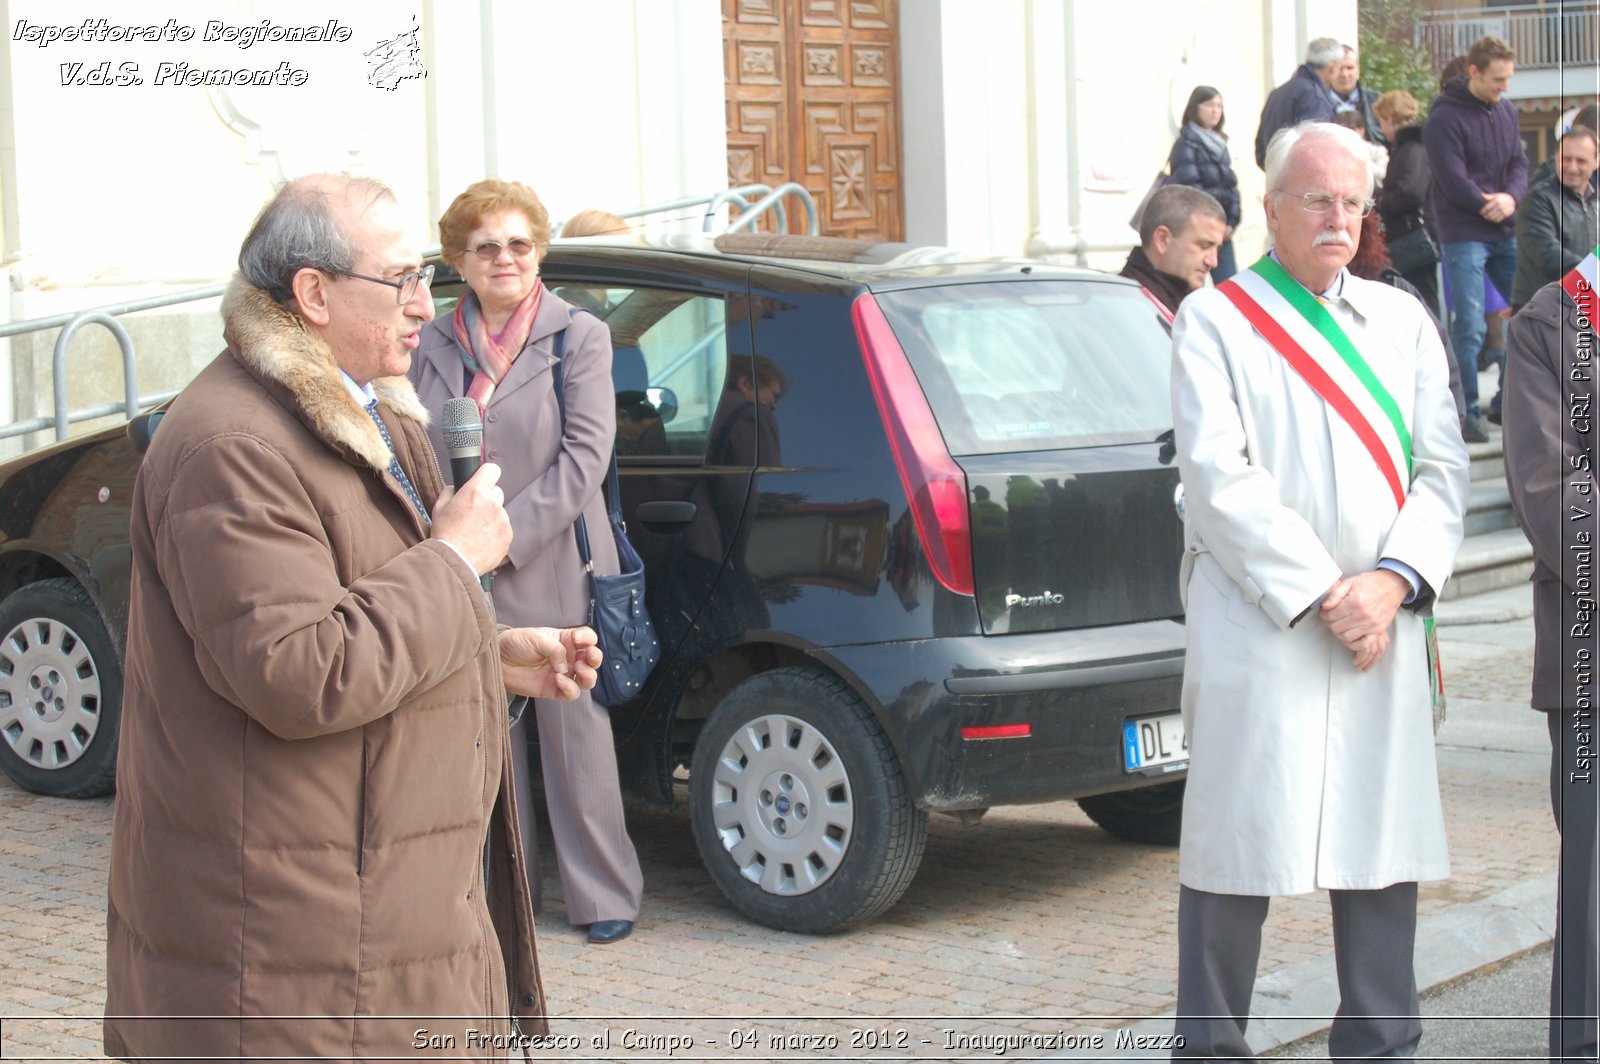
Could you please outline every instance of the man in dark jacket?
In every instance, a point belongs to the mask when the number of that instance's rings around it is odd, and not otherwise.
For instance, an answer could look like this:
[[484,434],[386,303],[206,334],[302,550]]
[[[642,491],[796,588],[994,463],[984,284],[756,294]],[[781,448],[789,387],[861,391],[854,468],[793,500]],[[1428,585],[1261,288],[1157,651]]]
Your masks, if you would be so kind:
[[1332,122],[1336,104],[1332,88],[1335,75],[1345,55],[1345,46],[1333,38],[1323,37],[1311,41],[1307,49],[1306,61],[1288,81],[1274,89],[1269,95],[1263,107],[1255,143],[1255,160],[1264,169],[1267,144],[1278,130],[1307,121]]
[[1335,112],[1339,113],[1348,111],[1359,113],[1362,118],[1362,127],[1369,142],[1387,147],[1389,142],[1373,112],[1373,106],[1379,96],[1378,92],[1360,85],[1360,68],[1358,54],[1353,47],[1345,44],[1342,58],[1336,68],[1331,86],[1335,99]]
[[1540,288],[1562,276],[1580,262],[1599,241],[1600,214],[1591,184],[1600,156],[1595,132],[1576,125],[1559,140],[1555,173],[1531,184],[1516,213],[1517,265],[1510,300],[1514,310],[1527,303]]
[[1452,342],[1460,365],[1468,409],[1462,432],[1468,442],[1486,442],[1478,396],[1477,355],[1485,337],[1484,282],[1486,273],[1503,296],[1511,291],[1517,259],[1514,214],[1527,186],[1527,165],[1515,107],[1503,98],[1514,70],[1514,54],[1504,42],[1487,35],[1474,43],[1468,53],[1468,75],[1451,79],[1433,104],[1423,134],[1433,177],[1432,202],[1453,309]]
[[1532,708],[1545,711],[1551,743],[1550,794],[1560,838],[1558,897],[1550,1005],[1549,1049],[1551,1058],[1594,1061],[1597,1047],[1596,1015],[1600,1012],[1600,916],[1597,911],[1596,855],[1600,840],[1593,752],[1595,685],[1594,664],[1600,649],[1592,616],[1591,559],[1600,530],[1596,520],[1596,431],[1591,411],[1595,397],[1596,256],[1592,253],[1561,280],[1540,288],[1508,325],[1508,368],[1504,410],[1507,483],[1518,518],[1534,549],[1533,591],[1535,636]]
[[1204,285],[1207,276],[1217,263],[1217,249],[1225,238],[1227,226],[1225,210],[1213,196],[1199,189],[1171,184],[1157,191],[1147,203],[1141,222],[1141,246],[1133,249],[1119,274],[1138,281],[1146,292],[1165,309],[1170,320],[1184,296]]

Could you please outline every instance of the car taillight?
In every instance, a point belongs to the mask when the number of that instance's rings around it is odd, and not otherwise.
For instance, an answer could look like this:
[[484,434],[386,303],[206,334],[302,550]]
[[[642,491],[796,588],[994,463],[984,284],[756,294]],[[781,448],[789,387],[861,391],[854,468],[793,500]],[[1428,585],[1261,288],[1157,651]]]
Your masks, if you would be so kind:
[[873,296],[864,293],[853,304],[854,322],[874,396],[914,521],[936,580],[954,593],[970,596],[975,594],[972,560],[972,543],[967,484],[964,473],[949,454],[928,402],[903,350]]
[[1027,723],[984,726],[965,726],[960,730],[963,740],[978,740],[1031,737],[1031,725]]

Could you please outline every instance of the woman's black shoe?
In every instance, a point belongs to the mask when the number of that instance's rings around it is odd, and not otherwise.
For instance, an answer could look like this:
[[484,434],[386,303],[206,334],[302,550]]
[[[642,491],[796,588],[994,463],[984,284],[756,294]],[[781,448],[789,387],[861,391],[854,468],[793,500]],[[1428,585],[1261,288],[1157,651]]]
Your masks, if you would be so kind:
[[628,936],[633,928],[633,922],[628,920],[608,920],[595,922],[589,925],[587,938],[590,943],[606,944],[620,940]]

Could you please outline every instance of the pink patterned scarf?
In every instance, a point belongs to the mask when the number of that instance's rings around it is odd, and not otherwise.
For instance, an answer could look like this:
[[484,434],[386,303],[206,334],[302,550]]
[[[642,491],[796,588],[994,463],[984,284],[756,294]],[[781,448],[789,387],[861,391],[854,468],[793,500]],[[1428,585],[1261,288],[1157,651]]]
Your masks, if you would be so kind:
[[525,346],[541,301],[544,284],[536,279],[531,292],[516,306],[499,334],[489,334],[477,295],[469,289],[453,311],[453,328],[465,367],[472,375],[466,395],[475,400],[483,415],[495,389]]

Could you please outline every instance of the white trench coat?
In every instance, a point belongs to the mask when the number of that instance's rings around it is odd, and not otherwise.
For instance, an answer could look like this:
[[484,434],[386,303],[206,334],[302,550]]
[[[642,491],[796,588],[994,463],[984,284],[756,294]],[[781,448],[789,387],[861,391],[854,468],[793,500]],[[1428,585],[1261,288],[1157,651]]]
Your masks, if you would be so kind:
[[1402,509],[1353,431],[1252,328],[1221,292],[1207,288],[1185,299],[1174,326],[1173,409],[1186,508],[1187,655],[1182,702],[1191,758],[1182,825],[1180,881],[1212,893],[1263,895],[1303,893],[1319,888],[1366,889],[1448,876],[1447,848],[1437,781],[1423,618],[1405,607],[1396,614],[1388,654],[1367,674],[1355,670],[1352,656],[1312,608],[1335,581],[1391,558],[1411,566],[1435,594],[1444,587],[1462,537],[1469,471],[1436,330],[1412,295],[1346,274],[1328,308],[1395,399],[1413,437],[1413,477]]

